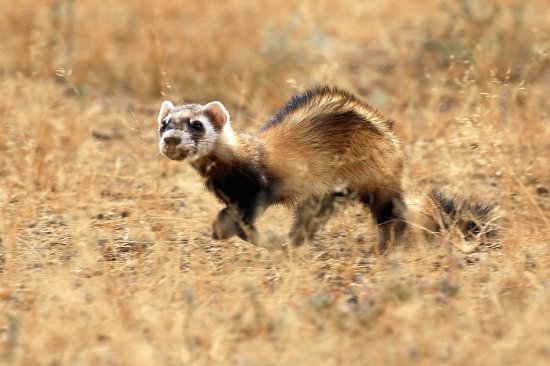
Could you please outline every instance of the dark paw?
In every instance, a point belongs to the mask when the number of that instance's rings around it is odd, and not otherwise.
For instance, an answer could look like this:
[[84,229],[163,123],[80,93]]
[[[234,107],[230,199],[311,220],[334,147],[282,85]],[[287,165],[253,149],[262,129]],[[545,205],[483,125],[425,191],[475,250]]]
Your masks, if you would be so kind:
[[212,235],[213,240],[220,240],[227,239],[236,235],[242,236],[242,231],[238,224],[229,213],[227,209],[224,209],[219,212],[217,217],[212,226],[213,230]]

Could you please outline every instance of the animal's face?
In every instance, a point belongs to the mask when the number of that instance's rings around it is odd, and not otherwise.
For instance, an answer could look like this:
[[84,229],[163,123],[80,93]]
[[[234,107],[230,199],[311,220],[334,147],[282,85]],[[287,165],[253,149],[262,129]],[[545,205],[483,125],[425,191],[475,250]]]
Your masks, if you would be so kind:
[[209,155],[213,150],[223,127],[229,120],[229,116],[224,106],[219,102],[212,102],[206,105],[192,104],[178,106],[174,106],[171,102],[165,101],[161,106],[158,120],[159,128],[159,149],[162,154],[173,160],[183,160],[187,158],[197,159]]

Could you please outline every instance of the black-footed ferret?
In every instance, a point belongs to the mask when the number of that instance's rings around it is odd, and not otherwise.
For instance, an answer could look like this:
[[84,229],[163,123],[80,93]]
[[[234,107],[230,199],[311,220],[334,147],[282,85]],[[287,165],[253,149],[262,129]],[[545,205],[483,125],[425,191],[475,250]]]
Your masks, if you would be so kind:
[[393,131],[393,121],[383,116],[359,98],[341,89],[323,86],[314,88],[294,97],[255,135],[239,134],[232,129],[229,114],[223,104],[217,101],[205,105],[191,104],[175,106],[169,101],[162,102],[158,118],[161,153],[173,160],[188,160],[205,180],[206,187],[228,206],[219,212],[213,226],[215,239],[223,239],[236,235],[256,245],[269,246],[254,227],[255,218],[270,205],[280,203],[296,207],[296,219],[290,234],[292,245],[298,245],[312,237],[319,225],[310,224],[315,216],[328,216],[333,209],[333,201],[344,193],[357,198],[369,208],[379,229],[379,250],[383,251],[402,235],[406,226],[406,209],[402,184],[402,179],[405,156],[402,145]]

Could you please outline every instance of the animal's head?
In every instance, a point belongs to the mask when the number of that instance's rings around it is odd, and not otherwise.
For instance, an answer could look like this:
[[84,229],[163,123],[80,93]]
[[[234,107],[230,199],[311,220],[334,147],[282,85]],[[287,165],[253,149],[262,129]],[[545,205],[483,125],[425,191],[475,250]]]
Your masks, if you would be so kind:
[[221,102],[215,101],[205,105],[191,104],[175,106],[169,101],[164,101],[161,106],[158,119],[159,129],[159,148],[161,153],[173,160],[182,160],[188,158],[195,159],[207,156],[213,152],[220,137],[229,130],[230,119],[229,114],[224,106]]

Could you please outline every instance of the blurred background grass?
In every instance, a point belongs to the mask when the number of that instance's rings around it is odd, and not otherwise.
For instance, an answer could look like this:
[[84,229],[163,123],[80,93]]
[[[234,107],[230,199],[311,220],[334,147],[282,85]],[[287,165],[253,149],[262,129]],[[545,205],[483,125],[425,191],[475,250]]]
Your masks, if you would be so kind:
[[486,80],[492,71],[501,79],[508,78],[515,82],[539,80],[548,68],[546,17],[543,2],[494,1],[480,2],[468,0],[450,2],[421,1],[418,11],[406,12],[393,2],[360,2],[350,1],[315,3],[307,1],[292,1],[282,4],[276,1],[254,2],[211,1],[208,5],[197,2],[182,4],[170,1],[157,4],[149,1],[117,1],[107,6],[91,1],[58,0],[42,2],[23,0],[14,5],[4,5],[0,11],[1,31],[4,36],[1,66],[5,76],[20,74],[36,78],[59,79],[60,75],[67,77],[76,88],[75,92],[81,96],[91,89],[102,93],[144,96],[172,95],[184,99],[225,99],[241,105],[264,90],[280,96],[285,82],[294,81],[298,86],[324,82],[338,82],[357,90],[370,91],[376,86],[393,91],[408,86],[418,88],[417,82],[426,82],[425,73],[443,75],[450,83],[464,76],[464,71],[471,68],[476,79]]

